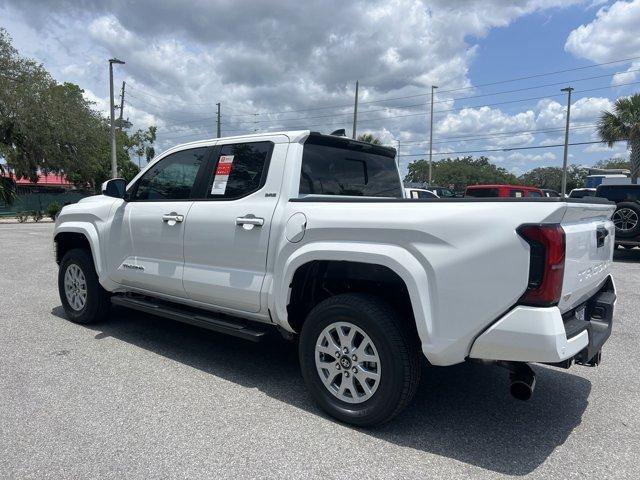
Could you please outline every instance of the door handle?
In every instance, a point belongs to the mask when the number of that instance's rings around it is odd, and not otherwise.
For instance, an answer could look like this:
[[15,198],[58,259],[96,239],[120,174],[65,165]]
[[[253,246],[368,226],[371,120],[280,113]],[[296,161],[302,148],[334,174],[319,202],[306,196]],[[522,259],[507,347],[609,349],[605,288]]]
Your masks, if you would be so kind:
[[236,217],[236,225],[241,226],[246,230],[250,230],[255,227],[262,227],[264,224],[264,218],[256,217],[252,215],[248,215],[243,217]]
[[162,221],[167,223],[170,225],[175,225],[176,223],[180,223],[184,221],[184,217],[183,215],[179,215],[174,212],[172,212],[168,214],[164,214],[162,217]]

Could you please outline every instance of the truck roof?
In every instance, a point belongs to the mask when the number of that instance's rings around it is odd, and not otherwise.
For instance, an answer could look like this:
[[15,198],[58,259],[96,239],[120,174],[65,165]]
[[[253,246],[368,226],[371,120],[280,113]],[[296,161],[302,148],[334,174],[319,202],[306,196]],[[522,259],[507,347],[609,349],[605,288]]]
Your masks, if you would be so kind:
[[[252,133],[243,135],[231,136],[198,140],[177,145],[176,147],[189,145],[194,146],[222,140],[252,140],[267,137],[282,135],[287,136],[290,142],[294,143],[299,142],[307,137],[312,136],[319,138],[324,138],[328,141],[335,141],[339,142],[342,140],[351,144],[356,143],[369,146],[374,146],[374,144],[357,140],[344,136],[325,134],[309,130],[291,130],[287,131],[266,132],[256,133]],[[396,152],[394,148],[381,145],[375,145],[376,148],[386,150],[386,155],[395,156]]]

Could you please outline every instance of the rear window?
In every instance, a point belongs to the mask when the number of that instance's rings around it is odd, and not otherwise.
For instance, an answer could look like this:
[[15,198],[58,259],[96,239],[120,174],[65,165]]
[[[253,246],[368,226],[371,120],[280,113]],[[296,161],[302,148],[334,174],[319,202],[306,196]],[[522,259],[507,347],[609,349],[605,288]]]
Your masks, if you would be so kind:
[[387,148],[355,142],[346,139],[338,138],[334,139],[323,136],[310,136],[304,146],[299,193],[304,194],[312,194],[403,198],[402,185],[397,171],[393,150]]
[[470,197],[499,197],[499,192],[497,188],[474,188],[472,189],[467,189],[465,195],[465,196]]
[[410,198],[419,198],[417,199],[424,198],[437,198],[437,195],[434,194],[430,192],[422,190],[411,190],[410,193]]
[[602,186],[602,185],[597,188],[597,197],[603,197],[616,202],[623,201],[636,201],[640,200],[640,186]]
[[575,191],[571,191],[569,197],[572,198],[583,198],[589,196],[593,196],[596,194],[592,191],[588,190],[573,190]]

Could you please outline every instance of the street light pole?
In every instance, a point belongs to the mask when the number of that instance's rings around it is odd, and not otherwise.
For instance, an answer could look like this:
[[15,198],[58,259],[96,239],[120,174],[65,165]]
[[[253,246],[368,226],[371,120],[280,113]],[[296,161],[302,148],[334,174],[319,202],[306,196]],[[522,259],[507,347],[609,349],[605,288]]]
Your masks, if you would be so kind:
[[354,109],[353,116],[353,120],[352,139],[356,139],[357,120],[358,104],[358,99],[359,81],[356,81],[355,92]]
[[109,69],[110,91],[110,122],[111,144],[111,174],[112,178],[118,178],[117,165],[116,142],[115,117],[114,94],[113,69],[113,64],[124,64],[125,62],[113,57],[112,59],[109,59]]
[[220,112],[221,107],[221,103],[219,101],[217,104],[216,102],[217,108],[217,138],[220,138],[221,136],[221,110]]
[[571,92],[573,91],[573,87],[567,87],[560,90],[563,92],[567,92],[567,108],[566,121],[565,136],[564,151],[563,164],[562,177],[561,194],[564,199],[566,192],[567,175],[568,159],[568,152],[569,134],[570,118],[571,96]]
[[430,187],[432,183],[432,151],[433,129],[433,114],[434,96],[435,90],[439,87],[432,85],[431,88],[431,93],[430,116],[430,129],[429,152],[429,176],[428,174],[429,182]]

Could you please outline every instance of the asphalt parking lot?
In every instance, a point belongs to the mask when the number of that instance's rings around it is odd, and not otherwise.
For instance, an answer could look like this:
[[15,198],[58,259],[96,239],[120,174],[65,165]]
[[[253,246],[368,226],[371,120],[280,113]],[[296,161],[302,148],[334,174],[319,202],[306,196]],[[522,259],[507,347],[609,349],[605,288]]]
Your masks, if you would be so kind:
[[427,369],[414,403],[393,422],[369,431],[336,424],[308,400],[297,364],[296,347],[276,338],[259,345],[141,314],[115,308],[108,323],[87,327],[66,322],[58,297],[51,243],[52,225],[0,225],[1,272],[0,283],[0,478],[474,478],[527,477],[536,478],[640,478],[640,369],[639,365],[640,249],[617,252],[613,268],[619,296],[615,326],[598,368],[572,367],[569,371],[535,365],[538,381],[533,400],[524,404],[508,397],[507,373],[500,368],[471,365]]

